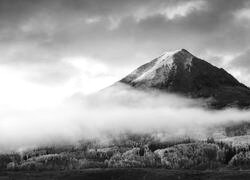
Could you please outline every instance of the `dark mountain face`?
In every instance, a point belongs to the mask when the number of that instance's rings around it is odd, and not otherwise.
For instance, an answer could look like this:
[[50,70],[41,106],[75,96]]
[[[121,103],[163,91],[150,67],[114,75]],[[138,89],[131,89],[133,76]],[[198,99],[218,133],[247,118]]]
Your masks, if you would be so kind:
[[238,81],[231,75],[221,68],[218,68],[205,61],[198,58],[193,55],[186,50],[182,49],[177,51],[166,53],[148,63],[143,65],[121,80],[119,82],[141,89],[156,89],[168,92],[176,93],[188,96],[194,98],[211,98],[209,105],[214,108],[222,108],[232,106],[243,108],[250,107],[250,89],[246,86]]

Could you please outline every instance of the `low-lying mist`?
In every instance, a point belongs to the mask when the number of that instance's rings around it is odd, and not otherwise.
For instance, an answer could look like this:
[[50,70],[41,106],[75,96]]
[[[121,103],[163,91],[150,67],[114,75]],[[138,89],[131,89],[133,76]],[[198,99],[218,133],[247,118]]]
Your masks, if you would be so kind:
[[49,145],[53,145],[76,144],[79,140],[96,138],[102,141],[108,141],[110,137],[120,135],[118,134],[128,132],[135,133],[150,133],[162,139],[178,137],[189,137],[202,139],[212,135],[217,127],[230,123],[250,120],[250,111],[234,109],[233,108],[222,110],[207,110],[204,108],[205,104],[205,100],[199,99],[194,100],[171,94],[163,93],[156,91],[145,92],[132,89],[128,87],[115,85],[111,88],[103,90],[101,92],[87,96],[76,94],[70,98],[65,100],[63,104],[55,108],[46,108],[34,110],[21,110],[5,109],[0,112],[0,152],[13,151],[19,151],[28,148]]

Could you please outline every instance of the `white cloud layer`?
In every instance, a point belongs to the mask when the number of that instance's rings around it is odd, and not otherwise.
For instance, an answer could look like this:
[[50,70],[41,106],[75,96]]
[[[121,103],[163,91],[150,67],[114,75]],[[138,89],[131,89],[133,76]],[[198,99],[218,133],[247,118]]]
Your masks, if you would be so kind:
[[23,111],[10,109],[7,108],[0,113],[0,148],[2,151],[11,150],[17,150],[44,145],[75,143],[84,138],[99,138],[102,140],[111,135],[115,136],[120,133],[126,132],[139,133],[149,133],[156,134],[165,138],[187,136],[197,138],[205,138],[213,133],[214,127],[233,122],[249,121],[250,112],[231,109],[220,111],[209,111],[201,108],[203,101],[187,99],[169,94],[162,94],[156,91],[148,93],[132,90],[130,88],[116,87],[118,89],[105,90],[100,94],[94,94],[90,96],[83,96],[77,95],[69,99],[59,106],[52,108],[42,108],[38,110],[27,110]]
[[139,8],[134,14],[135,17],[137,21],[144,20],[142,19],[146,19],[149,17],[160,15],[164,16],[167,20],[173,20],[176,18],[180,17],[184,17],[193,12],[194,11],[202,11],[206,10],[206,1],[199,0],[195,0],[193,1],[188,1],[174,4],[170,4],[166,3],[167,4],[162,3],[155,7],[150,5],[145,7]]

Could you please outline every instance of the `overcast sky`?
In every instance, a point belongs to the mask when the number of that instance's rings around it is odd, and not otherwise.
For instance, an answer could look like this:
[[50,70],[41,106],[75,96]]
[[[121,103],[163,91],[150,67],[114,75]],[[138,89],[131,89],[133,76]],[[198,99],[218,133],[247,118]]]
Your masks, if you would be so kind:
[[1,105],[25,108],[37,104],[46,106],[55,104],[77,92],[88,93],[94,92],[117,81],[138,66],[158,56],[164,52],[182,48],[186,49],[195,55],[229,71],[242,82],[250,87],[250,1],[244,0],[134,0],[0,0],[0,81],[1,85],[0,92]]

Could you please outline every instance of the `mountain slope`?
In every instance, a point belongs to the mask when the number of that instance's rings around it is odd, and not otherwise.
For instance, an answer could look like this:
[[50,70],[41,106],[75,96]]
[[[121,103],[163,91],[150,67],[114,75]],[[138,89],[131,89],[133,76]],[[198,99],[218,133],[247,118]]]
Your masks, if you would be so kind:
[[250,89],[224,70],[224,69],[215,67],[207,62],[196,57],[184,49],[166,53],[148,63],[141,66],[124,78],[118,81],[136,88],[144,89],[151,88],[174,93],[182,94],[194,98],[211,98],[210,105],[215,108],[223,108],[229,106],[236,106],[242,108],[250,107]]

